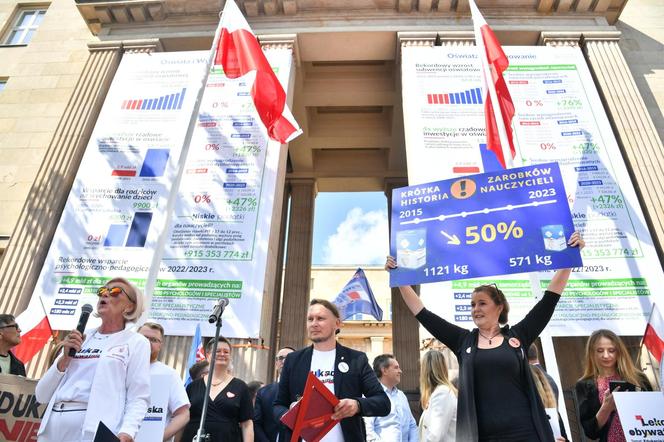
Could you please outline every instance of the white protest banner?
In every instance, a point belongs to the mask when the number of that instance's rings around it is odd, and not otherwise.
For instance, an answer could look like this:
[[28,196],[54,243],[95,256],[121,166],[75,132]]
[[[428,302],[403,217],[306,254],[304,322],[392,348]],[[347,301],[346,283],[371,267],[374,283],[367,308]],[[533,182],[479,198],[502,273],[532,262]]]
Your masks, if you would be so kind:
[[660,442],[664,441],[664,394],[661,392],[617,392],[613,394],[620,421],[625,437],[628,442]]
[[[196,325],[210,314],[219,298],[227,298],[231,301],[224,313],[221,334],[231,337],[258,337],[268,247],[278,169],[286,166],[286,147],[269,139],[254,106],[250,92],[254,73],[237,79],[229,79],[216,67],[210,74],[202,100],[197,124],[194,130],[171,223],[168,228],[165,248],[152,299],[151,319],[162,324],[169,335],[192,335]],[[292,55],[291,49],[271,49],[264,52],[285,90],[290,78]],[[201,330],[204,336],[214,336],[214,325],[205,324]]]
[[[644,217],[614,136],[581,51],[571,47],[504,47],[511,64],[505,76],[517,111],[513,123],[515,146],[524,164],[539,164],[554,161],[559,162],[575,227],[584,234],[587,245],[583,252],[584,266],[576,269],[547,329],[556,336],[587,335],[597,328],[609,328],[621,334],[641,335],[653,302],[664,303],[664,296],[651,288],[663,286],[664,278]],[[410,185],[452,178],[467,174],[493,170],[499,167],[494,155],[485,149],[483,102],[485,93],[481,90],[480,69],[475,47],[408,47],[402,49],[402,76],[405,130]],[[481,284],[496,282],[510,301],[510,323],[517,323],[535,302],[530,279],[525,273],[506,277],[466,280],[422,285],[422,298],[431,310],[460,326],[472,326],[469,308],[471,289]],[[495,186],[518,186],[518,177],[512,177],[507,170]],[[537,275],[544,289],[552,273],[542,272]]]
[[[124,55],[108,93],[85,152],[32,297],[33,303],[42,297],[53,329],[72,329],[76,324],[79,307],[86,303],[96,304],[96,289],[111,277],[121,276],[143,286],[158,237],[164,226],[166,205],[176,173],[184,138],[193,109],[196,93],[205,72],[206,52],[177,52],[173,53],[141,53]],[[99,322],[91,316],[89,326]]]
[[37,440],[37,434],[41,421],[46,409],[46,404],[38,404],[34,394],[37,381],[14,375],[6,375],[0,374],[0,440],[8,442],[31,442]]

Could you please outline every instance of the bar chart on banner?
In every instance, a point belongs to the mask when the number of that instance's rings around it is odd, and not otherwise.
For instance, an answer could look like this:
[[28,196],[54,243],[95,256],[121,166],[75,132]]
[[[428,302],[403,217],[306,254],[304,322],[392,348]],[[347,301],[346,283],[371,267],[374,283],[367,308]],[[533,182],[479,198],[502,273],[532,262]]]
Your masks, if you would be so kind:
[[428,104],[483,104],[483,100],[481,88],[472,88],[464,91],[445,93],[427,93],[427,100]]
[[136,177],[134,176],[154,178],[163,176],[170,156],[170,149],[152,148],[147,150],[143,162],[139,169],[137,166],[126,166],[122,168],[114,168],[111,172],[111,176],[122,177]]
[[177,110],[181,109],[186,91],[186,88],[182,88],[180,92],[153,97],[133,98],[122,101],[121,109],[126,110],[142,110],[146,111],[153,110]]
[[108,229],[107,233],[104,240],[104,247],[144,247],[146,242],[153,214],[150,212],[135,212],[131,225],[125,224],[111,224]]

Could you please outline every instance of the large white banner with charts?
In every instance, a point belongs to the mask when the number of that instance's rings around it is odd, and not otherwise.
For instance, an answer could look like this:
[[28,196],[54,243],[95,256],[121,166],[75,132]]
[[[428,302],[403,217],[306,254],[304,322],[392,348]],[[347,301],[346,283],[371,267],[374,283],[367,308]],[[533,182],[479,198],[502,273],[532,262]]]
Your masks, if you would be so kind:
[[[253,81],[253,74],[234,80],[226,78],[221,71],[213,70],[208,79],[186,161],[172,220],[167,232],[166,245],[152,300],[151,318],[164,326],[168,334],[191,335],[201,319],[206,320],[219,298],[224,297],[231,301],[224,314],[221,333],[225,336],[258,338],[259,334],[260,316],[266,271],[266,263],[278,169],[286,166],[285,146],[268,138],[267,131],[255,109],[250,92]],[[291,49],[271,49],[264,52],[284,88],[288,89],[292,60]],[[203,336],[214,336],[214,325],[205,321],[201,329]]]
[[[520,161],[515,166],[556,161],[560,166],[575,227],[583,233],[587,244],[582,253],[584,266],[575,270],[547,331],[558,336],[585,335],[598,328],[609,328],[625,335],[642,335],[653,302],[664,303],[664,297],[658,289],[664,282],[664,276],[632,184],[615,138],[581,51],[570,47],[504,47],[511,64],[505,75],[516,109],[516,115],[513,121],[514,137]],[[498,165],[493,154],[485,149],[484,93],[480,77],[480,66],[475,47],[415,47],[402,50],[402,76],[405,129],[410,186],[495,169]],[[471,327],[470,297],[473,287],[484,283],[497,282],[507,295],[511,305],[510,322],[515,324],[535,303],[529,275],[519,274],[496,278],[474,279],[423,285],[421,291],[427,307],[456,324]],[[538,274],[541,288],[546,288],[551,272],[542,272]],[[477,245],[477,253],[483,253],[481,240]],[[502,241],[508,239],[497,236],[491,241]]]
[[[36,286],[31,302],[43,301],[53,329],[70,329],[75,326],[83,303],[96,304],[96,289],[111,277],[121,276],[133,281],[140,287],[144,285],[160,234],[165,224],[167,203],[176,175],[182,147],[206,66],[208,52],[180,52],[176,53],[130,54],[124,55],[110,88],[85,152]],[[90,326],[99,320],[90,317]]]
[[[181,159],[181,153],[199,89],[206,69],[209,51],[125,55],[113,80],[82,161],[31,301],[43,300],[53,329],[70,329],[75,326],[83,303],[96,304],[96,289],[112,277],[121,276],[144,288],[156,253],[163,254],[147,318],[160,322],[170,335],[193,335],[197,323],[205,322],[220,296],[232,299],[225,313],[222,333],[229,337],[258,337],[276,182],[278,169],[285,167],[286,147],[269,139],[254,106],[250,91],[253,81],[251,74],[236,80],[228,80],[220,70],[213,70],[209,76],[187,157]],[[289,49],[271,49],[265,53],[286,90],[290,78],[292,55]],[[167,226],[167,202],[172,191],[177,194],[171,223]],[[179,166],[183,168],[180,186],[174,188]],[[212,326],[204,326],[202,332],[208,336],[215,335]],[[90,318],[91,327],[98,323],[97,318]]]

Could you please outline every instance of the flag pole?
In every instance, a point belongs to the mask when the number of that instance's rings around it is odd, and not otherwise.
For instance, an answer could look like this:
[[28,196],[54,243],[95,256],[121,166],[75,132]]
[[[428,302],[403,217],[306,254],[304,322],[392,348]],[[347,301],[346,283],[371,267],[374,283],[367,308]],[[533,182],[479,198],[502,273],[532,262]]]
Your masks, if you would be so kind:
[[49,329],[51,332],[52,340],[56,342],[58,335],[53,329],[50,323],[46,309],[41,295],[38,295],[38,298],[42,307]]
[[[506,170],[514,167],[510,146],[505,127],[502,113],[500,107],[494,83],[491,69],[488,63],[488,59],[486,55],[486,50],[480,28],[476,25],[474,17],[473,22],[476,44],[480,52],[480,59],[482,67],[482,72],[484,79],[491,101],[492,108],[498,131],[504,161]],[[481,16],[481,13],[473,0],[469,1],[471,9]]]
[[196,96],[194,107],[183,143],[178,164],[178,170],[167,202],[164,226],[157,243],[144,288],[145,303],[146,309],[139,320],[139,324],[144,323],[150,310],[152,298],[162,259],[164,254],[169,231],[169,227],[172,221],[175,204],[179,196],[179,190],[184,171],[190,145],[197,122],[202,100],[213,63],[216,52],[215,44],[218,40],[222,29],[221,24],[223,15],[223,11],[219,14],[220,19],[216,29],[211,48],[209,52],[204,74],[201,80],[201,85]]

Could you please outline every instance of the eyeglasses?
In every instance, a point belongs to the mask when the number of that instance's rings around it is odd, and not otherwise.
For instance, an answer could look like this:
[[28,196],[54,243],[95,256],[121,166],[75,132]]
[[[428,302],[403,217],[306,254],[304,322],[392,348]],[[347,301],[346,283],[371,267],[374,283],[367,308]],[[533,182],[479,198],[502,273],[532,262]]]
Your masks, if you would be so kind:
[[154,337],[146,337],[149,341],[150,342],[155,344],[163,342],[161,340],[161,339]]
[[14,323],[16,324],[12,324],[1,326],[0,325],[0,329],[11,328],[13,328],[12,327],[16,329],[16,331],[20,331],[21,330],[18,324]]
[[130,295],[121,287],[117,286],[111,287],[101,286],[97,291],[97,296],[100,297],[107,295],[115,298],[121,294],[124,293],[132,303],[136,303],[135,302]]
[[275,361],[283,361],[285,360],[287,356],[280,355],[275,357]]

